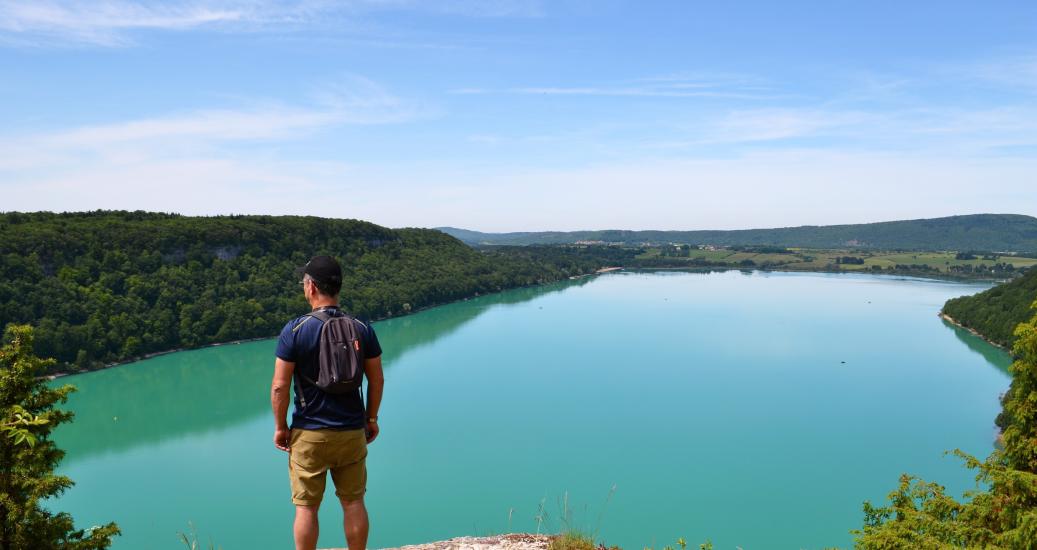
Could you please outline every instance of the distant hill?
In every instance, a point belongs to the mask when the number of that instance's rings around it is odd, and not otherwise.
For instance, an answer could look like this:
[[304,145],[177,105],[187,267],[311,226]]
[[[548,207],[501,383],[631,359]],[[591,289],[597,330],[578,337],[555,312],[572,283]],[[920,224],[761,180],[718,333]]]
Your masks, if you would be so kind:
[[964,327],[973,329],[989,340],[1003,346],[1008,347],[1014,342],[1013,331],[1018,324],[1031,318],[1035,312],[1030,308],[1037,298],[1037,269],[1030,269],[1021,277],[974,295],[951,299],[944,305],[943,313],[949,316]]
[[631,245],[677,243],[724,245],[765,245],[786,247],[882,249],[887,250],[932,250],[1020,252],[1028,253],[1037,252],[1037,217],[1012,214],[976,214],[927,219],[896,221],[863,224],[736,230],[663,231],[601,230],[590,231],[486,233],[450,227],[435,228],[472,245],[505,245],[560,244],[582,241],[601,241]]

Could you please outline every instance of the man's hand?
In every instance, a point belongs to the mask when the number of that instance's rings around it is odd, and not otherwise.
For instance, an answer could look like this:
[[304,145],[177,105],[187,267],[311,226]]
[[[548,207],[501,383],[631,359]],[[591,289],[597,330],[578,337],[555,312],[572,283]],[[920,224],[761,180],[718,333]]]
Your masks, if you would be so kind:
[[274,417],[275,431],[273,439],[274,444],[277,448],[286,452],[290,452],[290,430],[286,421],[286,417],[289,404],[289,391],[295,364],[277,357],[275,364],[274,374],[271,386],[271,403]]
[[368,386],[367,401],[365,411],[367,416],[366,433],[366,439],[368,444],[372,443],[377,437],[379,433],[379,427],[377,423],[377,417],[382,397],[384,386],[384,376],[382,365],[381,356],[365,359],[364,366],[365,372],[365,376],[368,382]]
[[290,444],[291,430],[287,428],[276,428],[273,438],[274,445],[279,449],[286,452],[290,452]]

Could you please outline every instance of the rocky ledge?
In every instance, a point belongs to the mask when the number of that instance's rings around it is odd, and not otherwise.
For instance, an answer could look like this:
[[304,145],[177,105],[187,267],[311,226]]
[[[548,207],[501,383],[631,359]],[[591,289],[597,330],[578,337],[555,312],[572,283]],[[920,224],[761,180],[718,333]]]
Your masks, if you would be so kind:
[[[459,537],[443,541],[414,545],[410,545],[388,550],[546,550],[555,537],[546,535],[520,534],[507,534],[485,537]],[[332,550],[345,550],[343,549],[328,549]]]

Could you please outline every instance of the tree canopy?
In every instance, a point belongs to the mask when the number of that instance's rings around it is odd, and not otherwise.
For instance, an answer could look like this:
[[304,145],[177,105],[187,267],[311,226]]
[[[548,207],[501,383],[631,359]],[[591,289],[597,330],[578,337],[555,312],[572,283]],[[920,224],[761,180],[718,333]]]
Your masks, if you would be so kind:
[[989,340],[1005,347],[1011,347],[1015,339],[1014,331],[1017,326],[1029,319],[1032,313],[1032,305],[1037,298],[1037,269],[1029,269],[1019,278],[999,285],[978,294],[951,299],[943,306],[943,312],[965,327],[974,329]]
[[561,279],[594,271],[608,261],[608,255],[569,253],[560,249],[500,249],[477,251],[439,231],[424,229],[390,229],[363,221],[292,216],[238,216],[196,217],[142,212],[100,211],[83,213],[0,213],[0,328],[10,323],[30,323],[36,326],[35,352],[58,360],[60,367],[90,368],[155,352],[235,340],[275,336],[288,319],[306,309],[295,270],[315,254],[328,254],[337,257],[344,268],[342,306],[359,317],[377,319],[484,293]]

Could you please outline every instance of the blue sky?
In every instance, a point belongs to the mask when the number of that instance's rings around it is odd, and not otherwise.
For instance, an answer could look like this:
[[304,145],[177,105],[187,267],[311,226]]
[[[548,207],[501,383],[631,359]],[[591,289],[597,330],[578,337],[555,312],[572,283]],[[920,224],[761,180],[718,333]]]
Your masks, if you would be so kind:
[[259,213],[359,218],[394,227],[449,225],[488,231],[596,229],[704,229],[850,223],[983,212],[1037,213],[1037,3],[1031,1],[797,2],[446,0],[106,2],[44,0],[0,2],[0,210],[140,209],[198,214]]

